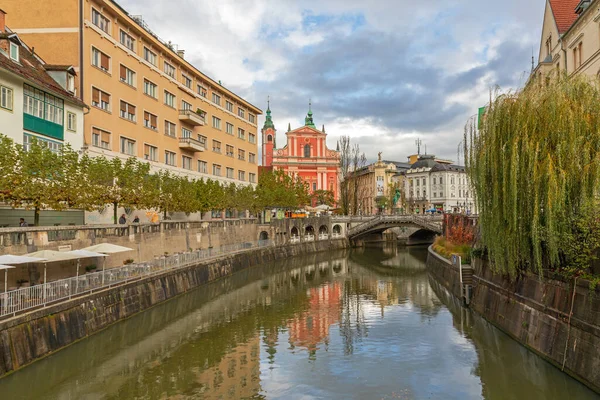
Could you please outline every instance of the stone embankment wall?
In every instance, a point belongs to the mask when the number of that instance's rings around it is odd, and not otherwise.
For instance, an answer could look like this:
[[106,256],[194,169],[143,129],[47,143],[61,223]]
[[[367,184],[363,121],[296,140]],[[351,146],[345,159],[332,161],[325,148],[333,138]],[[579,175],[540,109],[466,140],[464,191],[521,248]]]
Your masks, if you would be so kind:
[[[241,219],[237,220],[218,220],[202,222],[169,221],[156,224],[122,225],[106,225],[12,228],[0,228],[0,254],[22,254],[42,250],[74,250],[106,242],[134,249],[130,251],[111,255],[106,259],[106,268],[123,265],[124,260],[132,259],[136,262],[151,260],[166,253],[173,253],[246,242],[257,242],[262,231],[266,231],[270,236],[272,230],[269,225],[258,225],[255,219]],[[19,279],[34,283],[39,283],[43,275],[43,264],[29,264],[10,271],[8,275],[8,287],[15,287]],[[48,280],[56,280],[76,275],[76,261],[56,265],[48,264]],[[82,260],[80,271],[85,271],[85,266],[103,261],[93,259]],[[4,274],[0,279],[3,286]]]
[[[488,264],[481,260],[474,260],[473,291],[470,307],[494,325],[528,348],[535,352],[562,370],[564,362],[564,371],[596,391],[600,392],[600,315],[600,290],[590,290],[589,283],[584,281],[578,282],[573,298],[573,285],[562,281],[553,280],[546,276],[543,280],[537,275],[524,276],[512,281],[507,277],[493,273]],[[460,284],[459,271],[430,248],[427,263],[428,268],[434,278],[456,296],[460,296]],[[573,315],[569,318],[572,306]]]
[[25,314],[0,322],[0,376],[7,374],[95,333],[123,319],[130,317],[155,305],[217,279],[222,278],[249,267],[307,253],[343,249],[349,246],[347,239],[343,239],[316,241],[283,246],[274,246],[250,250],[223,257],[178,270],[171,271],[142,280],[134,281],[122,286],[108,289]]

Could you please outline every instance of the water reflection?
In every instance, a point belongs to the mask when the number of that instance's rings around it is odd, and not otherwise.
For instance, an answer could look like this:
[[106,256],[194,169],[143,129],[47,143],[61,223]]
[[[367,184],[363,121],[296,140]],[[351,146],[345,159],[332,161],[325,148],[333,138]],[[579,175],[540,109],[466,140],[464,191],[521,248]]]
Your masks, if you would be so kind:
[[10,399],[205,399],[270,398],[411,399],[521,399],[598,398],[593,393],[511,340],[481,319],[462,308],[447,292],[428,276],[424,263],[426,255],[425,249],[386,247],[382,249],[364,249],[347,253],[318,254],[249,269],[176,299],[123,322],[0,381],[0,393]]

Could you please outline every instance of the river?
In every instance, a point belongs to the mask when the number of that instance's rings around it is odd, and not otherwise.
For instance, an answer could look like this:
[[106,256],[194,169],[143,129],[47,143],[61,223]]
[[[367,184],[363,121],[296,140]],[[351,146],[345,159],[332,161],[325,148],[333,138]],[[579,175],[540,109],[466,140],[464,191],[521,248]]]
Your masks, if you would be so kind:
[[426,248],[387,247],[359,249],[348,252],[315,254],[251,268],[225,279],[210,284],[128,319],[0,380],[0,399],[25,399],[89,400],[104,399],[481,399],[600,399],[598,395],[526,349],[473,313],[465,309],[429,276],[425,268]]

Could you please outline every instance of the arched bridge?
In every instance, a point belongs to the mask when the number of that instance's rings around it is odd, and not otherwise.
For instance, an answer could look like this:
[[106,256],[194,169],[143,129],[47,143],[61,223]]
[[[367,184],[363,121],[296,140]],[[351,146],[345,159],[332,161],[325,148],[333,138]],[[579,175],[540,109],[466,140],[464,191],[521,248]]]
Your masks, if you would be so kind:
[[347,235],[349,240],[354,240],[362,236],[375,233],[380,233],[390,228],[405,226],[410,226],[435,233],[440,234],[442,233],[442,218],[434,216],[400,215],[384,216],[379,215],[361,224],[349,229]]

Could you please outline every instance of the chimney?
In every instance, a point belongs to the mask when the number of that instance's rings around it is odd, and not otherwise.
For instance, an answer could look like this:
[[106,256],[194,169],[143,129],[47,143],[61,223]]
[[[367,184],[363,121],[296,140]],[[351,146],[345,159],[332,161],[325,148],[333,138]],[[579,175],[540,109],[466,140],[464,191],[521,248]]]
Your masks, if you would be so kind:
[[5,33],[6,31],[6,12],[1,9],[0,10],[0,33]]
[[178,57],[179,55],[182,59],[184,58],[185,50],[177,50],[177,51]]

